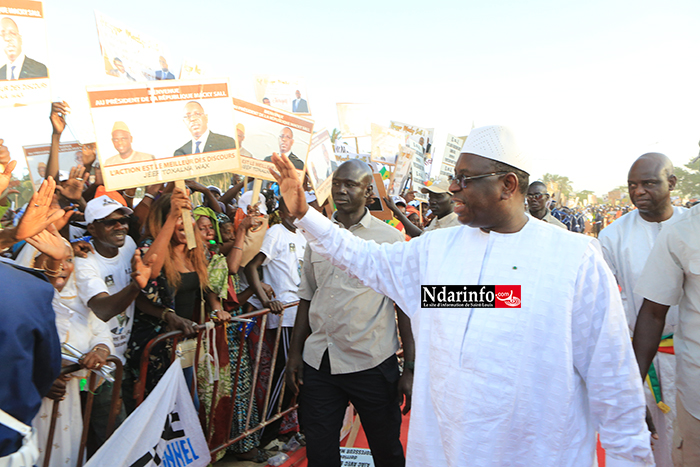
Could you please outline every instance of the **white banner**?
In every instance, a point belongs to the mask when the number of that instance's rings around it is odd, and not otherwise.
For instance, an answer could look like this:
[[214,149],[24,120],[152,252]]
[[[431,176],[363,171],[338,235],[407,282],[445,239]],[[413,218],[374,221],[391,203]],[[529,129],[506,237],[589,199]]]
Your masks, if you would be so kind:
[[439,177],[447,178],[453,175],[457,159],[461,153],[461,149],[467,137],[458,137],[448,134],[444,153],[440,168]]
[[85,467],[117,466],[134,467],[166,467],[185,466],[192,467],[207,466],[210,461],[210,453],[181,368],[180,359],[175,360],[158,384],[145,400],[122,424],[89,461]]

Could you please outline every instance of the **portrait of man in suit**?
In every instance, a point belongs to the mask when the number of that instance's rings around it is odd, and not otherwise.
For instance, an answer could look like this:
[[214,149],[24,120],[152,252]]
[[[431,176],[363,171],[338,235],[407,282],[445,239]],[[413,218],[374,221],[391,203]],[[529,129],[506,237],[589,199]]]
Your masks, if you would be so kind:
[[129,74],[126,70],[121,59],[119,57],[115,57],[113,61],[114,67],[116,67],[109,71],[108,72],[109,75],[122,78],[128,80],[133,81],[137,80]]
[[159,62],[161,69],[156,71],[156,80],[174,80],[175,78],[174,74],[169,71],[168,66],[166,59],[162,56],[159,57]]
[[[292,151],[292,147],[294,143],[294,136],[292,130],[288,127],[284,127],[281,131],[279,137],[279,149],[280,155],[285,154],[296,168],[300,170],[304,170],[304,164]],[[271,161],[271,155],[263,159],[266,161]]]
[[4,51],[8,62],[0,68],[0,80],[14,80],[38,78],[44,78],[48,77],[47,67],[43,64],[26,56],[22,49],[22,37],[14,20],[8,17],[4,17],[0,22],[0,34],[5,43]]
[[237,132],[238,142],[240,146],[240,155],[244,157],[249,157],[253,158],[254,157],[252,153],[243,147],[243,143],[245,139],[245,127],[242,123],[238,123],[236,127]]
[[292,103],[292,109],[294,113],[309,113],[308,104],[306,100],[301,98],[301,94],[299,90],[295,91],[296,98]]
[[155,160],[153,155],[135,151],[132,149],[133,138],[128,127],[124,122],[119,121],[114,124],[112,132],[112,142],[118,154],[107,159],[104,163],[105,167],[123,163],[136,162]]
[[236,148],[236,141],[231,137],[211,132],[208,127],[208,116],[199,102],[192,101],[185,104],[183,120],[193,138],[174,152],[174,156],[232,149]]

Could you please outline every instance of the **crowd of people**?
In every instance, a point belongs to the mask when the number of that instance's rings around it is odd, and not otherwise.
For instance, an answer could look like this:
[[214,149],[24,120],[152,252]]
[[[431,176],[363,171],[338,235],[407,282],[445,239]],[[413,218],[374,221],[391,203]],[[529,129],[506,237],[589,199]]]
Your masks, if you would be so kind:
[[[84,163],[58,181],[58,144],[65,125],[65,104],[52,104],[53,139],[43,182],[28,204],[15,212],[3,207],[1,279],[6,291],[0,310],[0,350],[9,363],[0,368],[0,459],[12,456],[41,464],[54,400],[61,401],[50,465],[76,465],[80,443],[87,371],[60,376],[62,345],[78,349],[84,370],[101,370],[113,354],[124,364],[118,424],[136,409],[135,386],[145,381],[146,397],[169,367],[173,350],[171,341],[151,351],[146,374],[141,374],[141,357],[150,340],[173,329],[194,338],[201,324],[212,321],[223,328],[205,348],[218,350],[218,389],[204,366],[181,361],[196,410],[211,423],[211,444],[227,442],[270,417],[279,404],[287,408],[297,395],[300,408],[227,448],[236,459],[264,462],[273,454],[263,448],[274,438],[306,444],[309,466],[340,466],[339,434],[349,401],[359,414],[376,466],[533,465],[592,466],[598,435],[610,466],[700,465],[700,345],[698,208],[673,207],[670,196],[675,184],[672,164],[662,153],[643,154],[630,168],[627,181],[633,209],[599,206],[574,210],[554,206],[544,183],[529,180],[528,164],[507,127],[474,128],[463,146],[453,177],[422,188],[429,201],[421,206],[412,191],[384,200],[395,217],[381,222],[366,207],[373,202],[371,166],[359,160],[348,160],[333,171],[332,212],[317,203],[308,183],[300,182],[289,157],[273,155],[276,183],[255,196],[252,185],[234,175],[227,191],[188,179],[185,190],[172,183],[147,186],[138,202],[136,189],[108,192],[102,184],[93,147],[84,146]],[[427,285],[512,288],[506,306],[493,305],[503,297],[431,305],[423,292]],[[102,380],[91,410],[88,455],[103,445],[114,384]],[[0,143],[0,193],[5,192],[16,164]],[[406,454],[400,439],[402,413],[412,415]],[[236,320],[242,313],[269,308],[265,319]],[[188,247],[186,222],[195,228],[195,247]]]

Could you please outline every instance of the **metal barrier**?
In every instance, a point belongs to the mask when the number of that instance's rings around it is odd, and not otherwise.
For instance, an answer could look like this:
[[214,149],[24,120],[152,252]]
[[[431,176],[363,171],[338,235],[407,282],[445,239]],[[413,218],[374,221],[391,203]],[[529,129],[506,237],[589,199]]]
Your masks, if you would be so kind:
[[[115,356],[109,356],[106,361],[115,364],[115,370],[114,374],[115,380],[113,384],[111,403],[107,426],[106,437],[109,438],[113,432],[115,427],[116,418],[121,408],[121,401],[120,394],[123,371],[123,367],[120,359]],[[83,415],[83,426],[79,451],[79,457],[76,465],[82,466],[87,440],[94,397],[94,393],[97,389],[97,376],[94,372],[90,372],[90,376],[88,380],[88,392],[86,406]],[[43,466],[48,467],[50,463],[52,448],[60,401],[54,400],[46,447],[46,451]],[[83,370],[78,363],[62,367],[61,376]]]
[[[263,342],[267,328],[267,320],[270,309],[266,308],[231,318],[233,323],[248,322],[255,318],[261,318],[259,323],[260,331],[260,339],[257,345],[253,367],[253,373],[250,399],[246,416],[245,430],[231,439],[231,431],[240,376],[240,372],[243,355],[243,342],[247,339],[245,328],[239,331],[239,340],[241,344],[235,364],[235,375],[232,382],[232,401],[230,410],[227,416],[228,424],[226,433],[228,440],[217,446],[212,446],[213,428],[213,408],[209,411],[209,415],[204,423],[203,430],[212,456],[297,409],[296,396],[292,399],[289,407],[282,409],[282,403],[286,384],[282,382],[276,413],[265,419],[268,408],[273,381],[272,375],[278,354],[282,328],[281,324],[284,312],[280,314],[280,325],[276,330],[276,335],[271,360],[271,373],[266,390],[266,395],[261,416],[261,422],[253,427],[249,426],[255,400],[254,393],[257,382],[259,376]],[[169,338],[173,340],[170,362],[174,361],[176,355],[175,350],[178,342],[184,335],[182,331],[172,331],[160,335],[152,339],[145,347],[141,357],[139,377],[135,383],[134,392],[134,398],[137,406],[143,403],[147,376],[149,357],[155,347],[164,344]],[[195,326],[197,343],[195,354],[192,390],[192,396],[194,399],[194,389],[197,382],[197,370],[201,349],[203,332],[207,329],[205,324]],[[212,401],[216,400],[218,389],[218,381],[214,381]],[[298,305],[297,301],[284,306],[284,309]],[[224,323],[218,322],[215,327],[222,328]],[[229,363],[234,366],[234,361]]]

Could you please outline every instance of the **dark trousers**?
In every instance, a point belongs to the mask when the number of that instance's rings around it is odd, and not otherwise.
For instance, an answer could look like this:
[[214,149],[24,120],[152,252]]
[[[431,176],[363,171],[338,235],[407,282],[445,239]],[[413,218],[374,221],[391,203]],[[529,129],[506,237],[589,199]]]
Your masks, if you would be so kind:
[[392,356],[375,368],[355,373],[331,375],[328,355],[326,351],[318,371],[308,365],[304,365],[303,384],[300,389],[299,416],[302,430],[306,437],[306,451],[309,467],[341,467],[339,435],[348,402],[352,402],[360,417],[373,456],[375,467],[402,467],[406,464],[403,449],[399,438],[401,422],[400,408],[397,399],[397,383],[399,376],[398,364],[396,356]]

